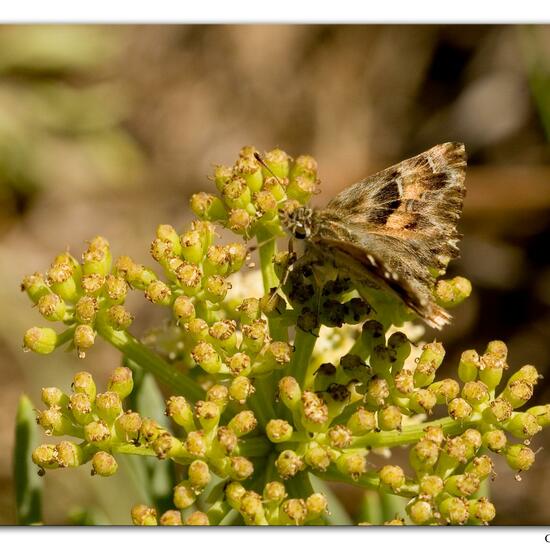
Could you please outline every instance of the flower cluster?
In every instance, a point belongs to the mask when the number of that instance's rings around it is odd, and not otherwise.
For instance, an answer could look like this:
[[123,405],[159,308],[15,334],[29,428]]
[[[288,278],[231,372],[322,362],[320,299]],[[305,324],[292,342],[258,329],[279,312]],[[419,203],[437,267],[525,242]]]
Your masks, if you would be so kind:
[[[75,375],[70,396],[58,388],[43,388],[42,400],[48,408],[38,413],[38,422],[48,435],[68,436],[78,440],[38,446],[32,458],[42,471],[91,463],[92,473],[107,477],[117,472],[117,453],[153,456],[179,464],[179,479],[172,492],[174,509],[163,511],[139,503],[130,511],[134,525],[198,525],[244,523],[254,525],[311,525],[331,523],[329,486],[316,490],[323,481],[339,481],[403,498],[403,516],[387,519],[387,523],[442,524],[486,524],[495,517],[495,508],[487,497],[486,481],[493,476],[493,456],[502,455],[517,477],[535,462],[530,440],[550,422],[550,405],[525,408],[540,375],[528,364],[506,379],[507,349],[502,341],[489,342],[484,352],[464,351],[457,367],[457,379],[437,377],[446,352],[440,342],[415,343],[409,312],[391,296],[375,296],[371,304],[360,297],[352,281],[331,266],[322,266],[323,278],[291,251],[277,252],[276,238],[284,234],[279,217],[309,200],[318,188],[316,161],[307,155],[294,160],[279,149],[260,157],[252,147],[245,147],[233,167],[218,166],[213,177],[219,194],[198,193],[191,198],[191,208],[198,217],[182,235],[170,225],[160,225],[150,249],[162,275],[123,256],[112,262],[109,244],[100,236],[91,241],[80,262],[67,252],[57,257],[45,275],[37,273],[24,279],[22,286],[45,319],[66,325],[64,332],[34,326],[24,336],[25,349],[47,354],[64,343],[74,346],[82,359],[98,335],[122,351],[126,366],[115,369],[104,393],[97,393],[92,375],[84,371]],[[132,393],[134,369],[149,371],[170,390],[166,408],[170,428],[125,408],[124,401]],[[170,310],[171,324],[148,345],[128,332],[133,318],[123,305],[130,289],[143,292],[146,300]],[[257,239],[263,297],[237,297],[238,273],[251,265],[247,240]],[[437,301],[446,307],[456,306],[472,292],[466,278],[440,279],[433,290]],[[408,446],[409,464],[391,463],[391,448]],[[218,244],[217,223],[240,237],[236,243]],[[385,452],[387,464],[377,468],[369,461],[369,454]]]

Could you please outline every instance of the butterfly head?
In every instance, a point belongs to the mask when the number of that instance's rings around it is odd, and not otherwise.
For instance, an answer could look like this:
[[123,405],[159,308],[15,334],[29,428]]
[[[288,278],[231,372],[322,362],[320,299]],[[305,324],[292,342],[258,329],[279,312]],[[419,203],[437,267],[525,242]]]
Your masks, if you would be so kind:
[[293,237],[300,240],[307,239],[311,236],[313,227],[313,209],[303,206],[295,206],[287,203],[279,210],[279,215],[283,229]]

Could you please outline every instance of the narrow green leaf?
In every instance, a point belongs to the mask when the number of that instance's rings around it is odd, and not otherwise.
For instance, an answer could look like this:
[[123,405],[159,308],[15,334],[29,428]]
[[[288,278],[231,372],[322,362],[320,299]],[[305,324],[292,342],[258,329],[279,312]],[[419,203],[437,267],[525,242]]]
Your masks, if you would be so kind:
[[22,395],[19,401],[16,415],[15,438],[15,445],[13,459],[13,468],[15,484],[16,502],[16,520],[18,525],[28,525],[42,522],[42,502],[43,480],[38,474],[36,465],[32,461],[32,452],[38,443],[35,413],[31,401],[26,395]]
[[[162,510],[169,508],[172,504],[172,489],[176,482],[173,461],[165,461],[161,462],[155,458],[151,458],[127,457],[126,465],[131,470],[130,474],[139,481],[141,491],[147,496],[146,502]],[[131,407],[140,413],[142,417],[152,418],[165,428],[169,428],[169,421],[165,414],[165,399],[153,376],[142,369],[132,361],[127,361],[134,374],[134,390],[131,397]]]

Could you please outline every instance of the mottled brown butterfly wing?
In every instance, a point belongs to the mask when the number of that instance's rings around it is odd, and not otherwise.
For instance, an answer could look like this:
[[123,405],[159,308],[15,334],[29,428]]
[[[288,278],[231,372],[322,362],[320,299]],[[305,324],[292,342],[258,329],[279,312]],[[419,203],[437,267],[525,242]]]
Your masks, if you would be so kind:
[[346,189],[329,202],[326,208],[315,211],[310,245],[325,253],[330,250],[336,261],[355,279],[363,277],[375,285],[390,287],[404,302],[434,327],[440,328],[449,321],[450,315],[434,302],[432,291],[435,281],[433,270],[444,268],[449,260],[458,255],[457,244],[460,238],[456,225],[460,217],[465,191],[464,185],[466,161],[464,145],[460,143],[445,143],[384,170]]

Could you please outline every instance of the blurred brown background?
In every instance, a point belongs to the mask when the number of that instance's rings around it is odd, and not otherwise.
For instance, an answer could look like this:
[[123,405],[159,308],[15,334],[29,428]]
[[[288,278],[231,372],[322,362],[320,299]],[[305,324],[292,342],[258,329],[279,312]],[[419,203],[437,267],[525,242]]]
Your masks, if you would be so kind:
[[[75,370],[91,369],[101,382],[118,362],[118,354],[100,342],[82,363],[71,353],[40,357],[21,353],[22,331],[41,322],[17,287],[24,274],[47,268],[53,256],[67,247],[78,256],[86,239],[101,233],[111,241],[114,254],[129,254],[149,264],[148,247],[157,223],[169,223],[181,228],[188,216],[188,195],[207,186],[213,163],[231,163],[242,145],[253,144],[262,150],[279,146],[291,154],[312,153],[319,161],[323,193],[316,199],[324,204],[336,191],[377,170],[446,140],[465,141],[469,155],[468,194],[462,224],[462,258],[452,264],[452,272],[470,277],[476,291],[455,313],[455,323],[440,336],[447,347],[450,370],[456,367],[459,351],[473,346],[482,352],[487,340],[498,338],[508,341],[512,368],[531,362],[547,377],[537,386],[536,403],[550,402],[550,265],[548,259],[550,224],[550,27],[500,26],[248,26],[2,26],[0,35],[0,524],[14,522],[11,464],[14,411],[19,394],[25,390],[37,404],[42,385],[58,385],[66,389]],[[49,473],[46,477],[45,521],[66,524],[68,511],[77,506],[95,506],[109,522],[128,523],[128,510],[140,497],[123,472],[111,479],[91,479],[85,469]],[[550,524],[550,434],[547,429],[533,444],[543,447],[534,468],[518,484],[509,469],[497,461],[498,480],[492,486],[499,524]],[[138,331],[158,322],[157,309],[139,299],[135,304]],[[341,496],[351,508],[357,495],[350,490]]]

